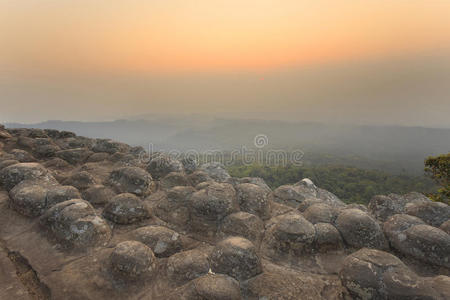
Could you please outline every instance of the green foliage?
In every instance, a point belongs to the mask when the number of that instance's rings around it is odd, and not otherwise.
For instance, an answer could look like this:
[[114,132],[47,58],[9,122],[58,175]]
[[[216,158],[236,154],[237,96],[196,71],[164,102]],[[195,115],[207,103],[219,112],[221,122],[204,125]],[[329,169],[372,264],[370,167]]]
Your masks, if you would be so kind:
[[392,175],[381,171],[360,169],[352,167],[340,166],[313,166],[301,167],[292,165],[282,166],[271,166],[254,164],[248,165],[237,164],[229,167],[229,171],[232,176],[239,177],[262,177],[271,188],[275,188],[281,185],[290,184],[297,182],[303,178],[310,178],[317,186],[325,189],[335,194],[340,198],[347,203],[360,203],[367,204],[374,195],[394,193],[404,194],[413,191],[429,194],[433,192],[437,189],[432,180],[423,176],[418,177],[406,175]]
[[436,193],[428,195],[434,200],[450,204],[450,153],[433,157],[428,157],[425,161],[425,171],[440,187]]

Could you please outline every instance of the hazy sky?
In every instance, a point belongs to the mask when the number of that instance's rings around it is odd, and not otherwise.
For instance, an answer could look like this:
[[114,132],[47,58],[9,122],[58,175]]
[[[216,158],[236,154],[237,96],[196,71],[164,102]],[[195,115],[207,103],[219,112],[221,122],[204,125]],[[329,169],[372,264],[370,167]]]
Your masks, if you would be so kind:
[[219,115],[318,120],[323,121],[382,123],[450,127],[450,1],[446,0],[242,0],[165,0],[130,0],[126,1],[108,0],[0,0],[0,121],[34,122],[48,119],[101,120],[150,113],[209,113]]

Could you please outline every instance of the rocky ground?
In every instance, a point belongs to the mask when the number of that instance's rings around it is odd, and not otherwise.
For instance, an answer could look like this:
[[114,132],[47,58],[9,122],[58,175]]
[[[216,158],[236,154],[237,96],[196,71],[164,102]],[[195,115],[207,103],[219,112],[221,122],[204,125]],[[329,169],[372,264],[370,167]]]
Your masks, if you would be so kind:
[[260,178],[232,178],[220,164],[212,163],[199,166],[191,160],[178,161],[164,154],[145,155],[142,148],[135,148],[115,141],[80,137],[70,132],[32,129],[6,129],[0,126],[0,299],[450,299],[450,208],[445,204],[433,202],[421,194],[375,196],[367,207],[360,205],[347,205],[331,193],[317,187],[308,179],[272,190]]

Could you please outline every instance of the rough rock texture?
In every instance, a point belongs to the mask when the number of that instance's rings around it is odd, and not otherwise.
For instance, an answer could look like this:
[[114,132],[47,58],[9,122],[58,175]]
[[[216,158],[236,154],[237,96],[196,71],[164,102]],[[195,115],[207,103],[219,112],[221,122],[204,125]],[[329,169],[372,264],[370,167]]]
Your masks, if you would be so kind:
[[240,291],[240,287],[238,282],[232,278],[228,276],[220,274],[207,274],[188,283],[178,289],[167,298],[171,300],[184,299],[203,299],[208,300],[212,299],[219,300],[240,300],[242,299]]
[[93,207],[86,201],[79,199],[75,199],[62,202],[50,208],[40,219],[41,224],[46,227],[52,232],[56,239],[63,243],[67,243],[71,246],[78,247],[82,247],[105,244],[111,238],[111,231],[107,223],[100,217],[96,213]]
[[262,268],[261,261],[257,253],[255,246],[247,239],[240,237],[230,237],[217,244],[209,258],[212,271],[216,273],[226,274],[238,280],[246,280],[259,274],[262,272]]
[[27,180],[38,180],[47,182],[52,183],[56,183],[56,181],[50,173],[41,164],[35,163],[18,163],[20,164],[11,165],[5,168],[0,171],[0,182],[3,187],[8,191],[9,191],[15,186],[22,181]]
[[153,253],[150,248],[143,244],[139,242],[135,241],[126,241],[117,245],[111,255],[110,260],[112,268],[115,272],[122,276],[134,278],[150,273],[155,269],[155,258]]
[[148,192],[152,179],[151,175],[143,169],[136,167],[124,167],[112,171],[108,180],[108,182],[117,193],[132,193],[140,196],[144,195]]
[[162,155],[158,155],[152,159],[147,166],[147,171],[156,179],[160,179],[172,172],[183,172],[183,166],[181,162],[177,160],[170,157],[169,155]]
[[221,220],[230,214],[238,211],[239,209],[235,190],[231,184],[223,183],[213,183],[206,188],[192,194],[189,200],[191,207],[191,225],[193,229],[209,236],[214,235]]
[[224,218],[220,226],[219,230],[219,234],[221,237],[232,236],[240,236],[245,238],[253,242],[256,246],[260,245],[264,232],[264,223],[260,218],[255,215],[244,212],[243,211],[231,214]]
[[231,178],[231,177],[222,164],[215,162],[211,163],[208,163],[201,165],[200,170],[201,170],[205,172],[214,180],[218,182],[228,182]]
[[384,231],[392,247],[404,254],[429,263],[450,268],[450,235],[438,228],[425,224],[421,219],[409,215],[400,214],[390,217],[384,224]]
[[356,248],[360,248],[364,247],[380,249],[386,249],[388,246],[386,239],[380,226],[376,220],[366,213],[357,209],[346,209],[341,212],[336,220],[336,227],[342,235],[345,242],[350,246]]
[[346,206],[338,197],[331,193],[325,190],[316,187],[312,181],[306,178],[293,185],[285,185],[281,186],[274,190],[273,195],[275,201],[282,204],[288,205],[292,207],[298,208],[305,200],[313,199],[318,200],[315,202],[321,202],[329,205],[333,207],[341,207]]
[[116,196],[116,194],[111,188],[101,185],[94,185],[83,191],[83,199],[87,200],[88,201],[92,204],[105,204],[109,202],[110,200]]
[[239,205],[242,211],[257,215],[262,219],[268,219],[270,216],[270,196],[269,191],[257,185],[250,183],[243,183],[236,186],[237,196]]
[[170,279],[182,284],[206,274],[207,274],[210,269],[209,261],[208,260],[209,252],[201,249],[195,249],[191,250],[180,252],[170,256],[167,262],[167,272]]
[[161,226],[147,226],[136,229],[132,234],[136,240],[146,245],[152,249],[154,253],[157,257],[168,257],[180,251],[183,247],[181,239],[180,234],[168,228]]
[[[6,133],[0,142],[0,299],[133,299],[261,299],[450,299],[449,232],[448,208],[418,193],[374,197],[368,209],[362,204],[345,204],[334,195],[320,188],[308,179],[272,191],[262,179],[254,177],[232,178],[221,164],[209,163],[199,167],[195,161],[187,160],[178,161],[164,153],[144,153],[142,147],[133,147],[110,140],[81,137],[69,132],[37,129],[5,129],[0,126],[0,133]],[[383,248],[391,253],[365,248],[358,251],[362,247]],[[20,161],[37,160],[28,164]]]
[[410,203],[406,205],[405,212],[410,215],[418,217],[428,224],[432,226],[438,227],[442,224],[450,219],[450,207],[446,204],[438,202],[434,202],[428,201],[430,202],[418,203]]
[[269,256],[275,258],[282,256],[287,256],[291,255],[296,256],[309,252],[314,241],[316,232],[313,224],[306,220],[304,217],[297,213],[288,213],[271,219],[268,223],[263,243],[264,253]]
[[107,219],[112,221],[118,224],[129,224],[140,221],[150,216],[150,213],[145,203],[133,194],[129,193],[124,193],[118,195],[113,198],[108,202],[103,211],[103,216]]
[[386,252],[364,248],[348,256],[345,260],[342,268],[339,274],[343,284],[348,290],[353,297],[360,299],[445,299],[447,293],[446,289],[450,288],[449,281],[439,286],[430,284],[428,279],[422,278],[418,276],[413,272],[398,258]]

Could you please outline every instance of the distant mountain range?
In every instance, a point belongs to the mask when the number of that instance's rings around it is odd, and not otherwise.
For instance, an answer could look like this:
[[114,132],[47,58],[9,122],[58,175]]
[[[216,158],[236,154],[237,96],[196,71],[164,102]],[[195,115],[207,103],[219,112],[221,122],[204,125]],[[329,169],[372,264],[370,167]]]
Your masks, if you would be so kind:
[[111,138],[133,145],[140,145],[146,147],[151,143],[156,150],[175,150],[185,151],[193,148],[200,151],[211,150],[230,150],[244,146],[253,147],[254,137],[261,134],[268,137],[267,149],[282,149],[287,151],[299,149],[305,152],[305,162],[313,164],[340,164],[366,168],[377,168],[396,173],[404,172],[418,174],[423,172],[423,161],[427,156],[450,152],[450,129],[414,127],[356,125],[307,122],[296,122],[230,119],[214,119],[200,116],[190,117],[156,117],[144,120],[119,120],[108,122],[49,121],[33,124],[8,123],[7,127],[21,128],[25,127],[58,129],[72,131],[79,135],[90,137]]

